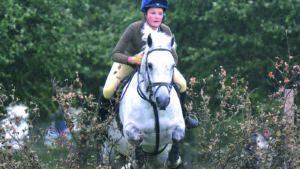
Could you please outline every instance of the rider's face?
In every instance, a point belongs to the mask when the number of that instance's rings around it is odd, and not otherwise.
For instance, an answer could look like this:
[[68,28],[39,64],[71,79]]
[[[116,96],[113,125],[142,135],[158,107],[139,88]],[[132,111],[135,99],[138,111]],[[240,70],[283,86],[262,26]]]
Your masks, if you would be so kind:
[[151,27],[155,29],[159,27],[161,24],[163,20],[164,14],[164,12],[162,8],[149,8],[147,11],[146,15],[145,16],[147,22]]

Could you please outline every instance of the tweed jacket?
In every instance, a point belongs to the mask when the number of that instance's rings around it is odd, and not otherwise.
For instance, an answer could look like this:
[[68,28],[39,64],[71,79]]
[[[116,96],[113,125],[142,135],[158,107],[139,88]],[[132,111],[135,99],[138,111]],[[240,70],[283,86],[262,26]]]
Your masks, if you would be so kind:
[[[141,51],[146,42],[142,40],[142,36],[143,36],[142,30],[144,25],[144,21],[137,21],[129,25],[119,40],[112,53],[112,60],[119,63],[128,64],[128,57],[133,56]],[[158,30],[164,32],[169,35],[171,36],[172,34],[170,29],[167,25],[163,24],[162,23]],[[172,49],[172,54],[176,63],[177,65],[178,57],[175,49]]]

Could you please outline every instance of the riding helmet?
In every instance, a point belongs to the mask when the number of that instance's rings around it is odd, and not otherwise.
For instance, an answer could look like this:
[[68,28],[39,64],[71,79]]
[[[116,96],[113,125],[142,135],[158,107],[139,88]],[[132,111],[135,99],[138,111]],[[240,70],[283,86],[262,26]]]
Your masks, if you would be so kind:
[[141,5],[141,10],[142,12],[146,12],[148,8],[153,7],[162,8],[165,12],[168,8],[168,1],[166,0],[142,0]]

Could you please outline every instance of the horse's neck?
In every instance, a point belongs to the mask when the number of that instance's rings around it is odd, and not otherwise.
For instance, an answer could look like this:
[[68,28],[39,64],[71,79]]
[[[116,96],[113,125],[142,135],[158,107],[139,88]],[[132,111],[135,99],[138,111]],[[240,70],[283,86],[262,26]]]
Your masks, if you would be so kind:
[[131,80],[123,90],[123,95],[121,102],[125,101],[122,99],[125,99],[127,103],[128,100],[136,106],[133,107],[139,107],[150,108],[150,106],[152,107],[148,100],[150,99],[149,96],[149,92],[147,92],[146,82],[143,77],[143,76],[140,71],[137,71],[133,76],[133,77]]

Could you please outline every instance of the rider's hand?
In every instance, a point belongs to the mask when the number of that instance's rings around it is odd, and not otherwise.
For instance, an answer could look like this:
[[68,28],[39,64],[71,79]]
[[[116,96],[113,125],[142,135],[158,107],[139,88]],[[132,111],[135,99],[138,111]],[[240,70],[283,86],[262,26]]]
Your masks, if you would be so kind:
[[143,57],[143,53],[141,53],[139,54],[134,55],[136,56],[128,57],[128,63],[133,64],[140,65]]

